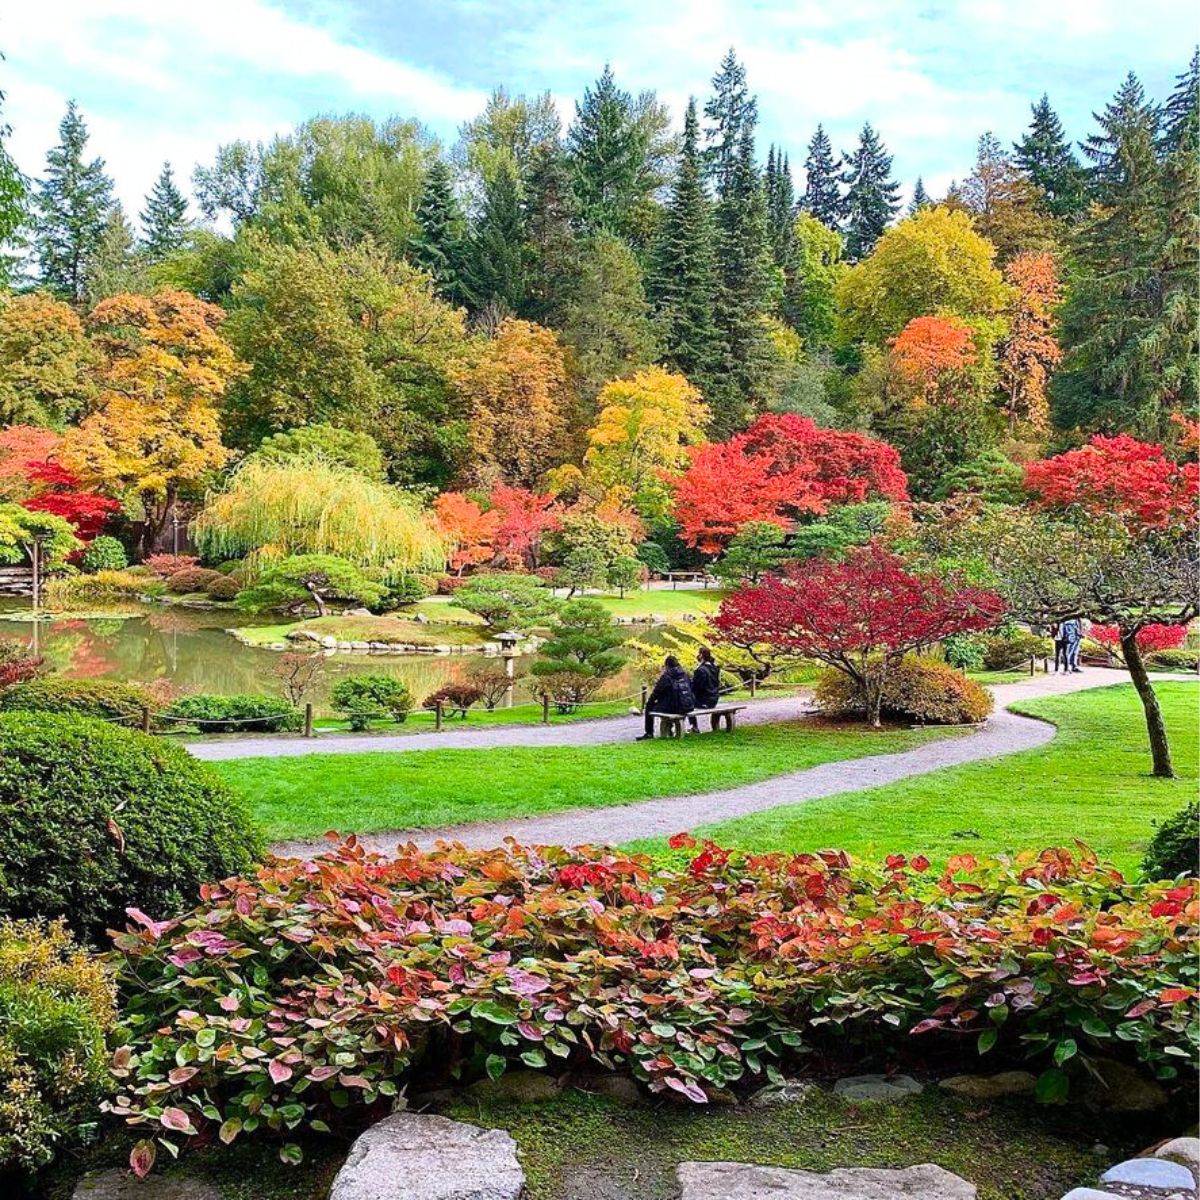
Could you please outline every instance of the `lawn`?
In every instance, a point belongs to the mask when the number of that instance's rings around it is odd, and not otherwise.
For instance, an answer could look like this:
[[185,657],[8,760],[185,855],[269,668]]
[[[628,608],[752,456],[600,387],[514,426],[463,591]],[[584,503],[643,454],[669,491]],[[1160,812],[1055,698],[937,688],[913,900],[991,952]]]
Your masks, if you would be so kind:
[[700,617],[716,613],[727,591],[713,587],[708,589],[648,590],[629,591],[622,597],[615,595],[587,596],[598,600],[616,617],[627,619],[647,619],[654,617],[670,620],[677,620],[687,617]]
[[1136,868],[1152,831],[1152,822],[1170,815],[1196,795],[1198,745],[1197,706],[1200,690],[1192,683],[1161,683],[1156,686],[1168,722],[1178,779],[1167,781],[1151,778],[1142,708],[1131,686],[1125,685],[1016,704],[1014,710],[1055,722],[1058,736],[1046,746],[1000,758],[949,768],[875,789],[827,797],[729,821],[703,830],[723,844],[765,850],[795,851],[834,847],[867,856],[919,851],[934,859],[967,850],[991,853],[1072,843],[1077,837],[1124,869]]
[[878,731],[810,718],[675,741],[633,742],[639,722],[631,716],[628,743],[575,747],[513,747],[472,750],[430,750],[413,753],[316,754],[302,757],[245,759],[212,764],[247,801],[270,839],[315,838],[332,828],[347,833],[438,826],[532,815],[568,809],[627,804],[656,797],[698,793],[748,783],[827,762],[906,749],[951,732],[890,728]]

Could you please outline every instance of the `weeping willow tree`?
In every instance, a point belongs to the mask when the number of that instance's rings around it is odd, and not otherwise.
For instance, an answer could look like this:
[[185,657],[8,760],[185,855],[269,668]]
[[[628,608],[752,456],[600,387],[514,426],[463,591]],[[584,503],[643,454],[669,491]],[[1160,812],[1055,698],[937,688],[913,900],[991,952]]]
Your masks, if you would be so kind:
[[432,519],[414,498],[395,488],[319,458],[275,462],[251,460],[233,474],[224,490],[209,495],[191,530],[195,546],[207,561],[249,556],[266,562],[287,556],[314,554],[335,555],[390,580],[413,572],[443,568],[447,549]]

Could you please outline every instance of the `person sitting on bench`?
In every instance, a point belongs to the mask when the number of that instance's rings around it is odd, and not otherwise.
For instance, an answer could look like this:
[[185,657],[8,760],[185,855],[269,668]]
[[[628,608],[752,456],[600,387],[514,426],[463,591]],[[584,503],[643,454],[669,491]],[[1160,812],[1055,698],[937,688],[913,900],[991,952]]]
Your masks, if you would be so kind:
[[[698,653],[699,663],[692,676],[691,684],[696,709],[708,710],[717,706],[720,700],[720,670],[709,647],[701,647]],[[688,715],[689,726],[693,732],[699,732],[697,721],[694,715]]]
[[689,677],[675,656],[668,656],[664,663],[664,669],[649,696],[645,708],[645,733],[636,740],[652,740],[654,736],[654,720],[652,713],[669,713],[683,716],[691,712],[696,706]]

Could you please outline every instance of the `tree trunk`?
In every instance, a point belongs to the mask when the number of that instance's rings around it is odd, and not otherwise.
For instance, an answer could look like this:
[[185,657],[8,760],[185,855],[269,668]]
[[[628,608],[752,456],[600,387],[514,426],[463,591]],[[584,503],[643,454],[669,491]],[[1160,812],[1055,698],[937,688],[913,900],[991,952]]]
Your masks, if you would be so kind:
[[1143,704],[1153,763],[1152,773],[1155,778],[1175,778],[1165,723],[1159,702],[1148,675],[1136,639],[1137,630],[1129,630],[1122,628],[1120,634],[1123,655],[1133,683]]
[[319,617],[325,617],[327,614],[327,608],[323,597],[313,584],[307,584],[305,585],[311,596],[317,608]]

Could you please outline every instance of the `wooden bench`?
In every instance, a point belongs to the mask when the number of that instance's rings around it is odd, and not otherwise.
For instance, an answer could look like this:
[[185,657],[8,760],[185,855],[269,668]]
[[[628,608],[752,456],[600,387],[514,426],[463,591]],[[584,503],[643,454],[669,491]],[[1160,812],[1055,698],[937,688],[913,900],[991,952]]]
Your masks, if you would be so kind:
[[713,731],[717,730],[723,721],[726,732],[733,732],[736,715],[745,709],[746,705],[721,705],[711,708],[694,710],[688,714],[653,712],[649,715],[659,721],[659,736],[674,738],[683,737],[684,723],[690,719],[705,716],[710,717],[710,726]]

